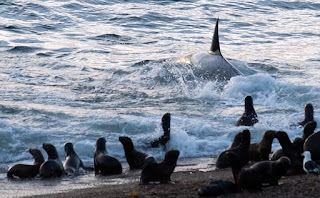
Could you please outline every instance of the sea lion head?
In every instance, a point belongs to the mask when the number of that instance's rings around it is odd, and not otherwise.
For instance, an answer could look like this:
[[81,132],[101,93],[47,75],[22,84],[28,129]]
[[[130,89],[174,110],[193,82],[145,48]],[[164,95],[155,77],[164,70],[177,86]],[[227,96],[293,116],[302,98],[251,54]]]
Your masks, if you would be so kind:
[[312,134],[313,134],[315,129],[316,129],[317,125],[317,122],[315,121],[312,121],[308,122],[305,124],[302,138],[305,140]]
[[106,151],[106,145],[105,147],[106,141],[107,140],[103,137],[101,137],[97,139],[96,142],[96,151],[99,151],[97,150],[102,151]]
[[134,147],[132,140],[128,137],[124,136],[120,136],[119,139],[119,140],[122,144],[125,150],[127,151],[131,151],[135,148]]
[[242,132],[238,132],[240,133],[237,133],[234,137],[233,141],[226,150],[229,150],[238,146],[241,144],[241,140]]
[[43,156],[40,150],[34,148],[30,148],[29,151],[29,152],[34,158],[35,159],[34,164],[38,164],[40,165],[45,161]]
[[279,167],[280,167],[281,175],[284,175],[288,169],[292,166],[291,160],[287,157],[284,156],[282,157],[275,162],[277,162]]
[[176,165],[176,163],[180,153],[178,150],[172,150],[168,151],[165,155],[165,158],[163,162],[170,164],[172,164]]
[[313,118],[314,113],[314,109],[312,104],[311,103],[307,103],[305,106],[305,117],[309,118]]
[[307,123],[311,121],[314,121],[314,111],[313,107],[311,103],[307,103],[305,106],[305,115],[303,121],[297,123],[300,125],[305,126],[306,124]]
[[275,136],[275,138],[277,138],[279,140],[280,144],[282,147],[282,148],[286,148],[291,145],[291,142],[289,138],[287,133],[283,131],[278,131]]
[[57,151],[54,145],[53,145],[49,143],[43,143],[43,149],[47,152],[49,160],[50,159],[55,159],[59,158]]
[[170,138],[170,126],[171,114],[169,113],[167,113],[163,115],[161,124],[163,129],[164,133],[165,136],[169,136]]
[[247,114],[255,115],[256,117],[256,113],[253,105],[253,100],[251,96],[249,95],[248,94],[245,98],[245,112],[247,112]]
[[68,143],[65,143],[64,147],[65,151],[65,155],[66,157],[73,153],[76,153],[74,151],[73,144],[70,142],[66,142]]
[[245,109],[249,109],[247,110],[252,109],[253,109],[253,100],[251,96],[249,95],[248,94],[245,98]]
[[289,167],[290,165],[291,167],[291,160],[287,157],[284,156],[279,159],[277,161],[282,164]]
[[266,138],[267,139],[271,139],[275,138],[275,136],[277,132],[278,131],[271,130],[266,131],[263,135],[263,139]]

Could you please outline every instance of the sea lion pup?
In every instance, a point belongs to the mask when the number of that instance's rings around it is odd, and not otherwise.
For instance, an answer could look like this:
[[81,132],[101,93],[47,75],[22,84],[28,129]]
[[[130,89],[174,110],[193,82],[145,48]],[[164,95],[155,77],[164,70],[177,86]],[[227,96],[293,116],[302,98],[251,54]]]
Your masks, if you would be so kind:
[[258,190],[261,189],[263,183],[267,183],[271,185],[278,185],[278,181],[281,177],[285,175],[287,171],[291,166],[291,162],[289,158],[287,157],[282,157],[276,161],[264,161],[258,162],[247,169],[243,169],[239,174],[238,179],[239,184],[242,189],[254,190]]
[[198,189],[198,195],[201,197],[215,197],[231,193],[235,193],[239,191],[237,185],[229,181],[226,181],[218,180],[216,181],[211,181],[209,185],[205,186],[200,189]]
[[275,138],[276,131],[271,130],[267,130],[263,135],[262,138],[259,143],[254,143],[250,145],[250,151],[249,149],[250,155],[250,160],[253,161],[258,161],[269,160],[269,155],[271,151],[273,139]]
[[170,139],[170,126],[171,114],[169,113],[167,113],[163,115],[161,124],[164,132],[164,135],[163,135],[159,138],[158,139],[151,142],[151,147],[155,148],[159,146],[159,144],[165,146],[166,144]]
[[258,122],[258,117],[255,111],[253,104],[253,100],[251,96],[249,95],[245,97],[245,110],[241,117],[237,120],[236,125],[237,126],[252,126],[256,123]]
[[147,184],[150,182],[154,182],[158,181],[161,183],[165,183],[171,181],[171,175],[175,169],[180,152],[177,150],[169,150],[165,155],[165,156],[164,160],[160,163],[152,163],[143,168],[141,173],[140,182],[142,184]]
[[34,162],[32,165],[24,164],[17,164],[9,168],[7,173],[7,177],[11,179],[15,177],[14,176],[18,177],[22,179],[26,178],[30,178],[34,177],[39,173],[39,169],[41,165],[44,161],[44,158],[40,150],[36,149],[29,149],[29,153],[33,156],[34,160]]
[[243,130],[243,132],[241,134],[241,141],[240,145],[232,149],[227,150],[221,153],[218,157],[216,163],[216,168],[220,169],[230,167],[230,163],[228,161],[226,157],[226,153],[228,152],[232,152],[239,156],[239,157],[241,160],[241,164],[245,165],[248,163],[249,159],[250,140],[251,136],[250,135],[250,131],[248,130]]
[[307,103],[305,106],[305,114],[304,119],[300,122],[298,122],[298,124],[303,126],[307,123],[311,121],[314,121],[314,109],[312,104],[311,103]]
[[312,161],[311,156],[311,155],[310,151],[305,151],[303,154],[304,158],[303,163],[303,169],[306,173],[310,173],[318,175],[319,174],[319,170],[316,162]]
[[286,174],[287,170],[291,167],[291,160],[287,157],[282,157],[276,161],[264,161],[258,162],[254,164],[248,168],[243,168],[243,166],[238,162],[239,160],[238,156],[231,152],[232,153],[227,153],[227,157],[231,164],[234,178],[236,184],[242,189],[246,189],[249,191],[253,191],[260,190],[263,184],[278,185],[278,181],[282,176]]
[[65,172],[68,176],[74,175],[79,173],[79,169],[81,168],[85,170],[92,170],[92,168],[86,167],[84,166],[82,161],[75,151],[74,150],[73,144],[71,142],[67,142],[64,146],[65,152],[65,161],[63,165]]
[[140,169],[147,165],[149,163],[156,163],[156,162],[155,158],[151,155],[137,151],[138,150],[135,150],[132,140],[128,137],[124,136],[120,136],[122,137],[119,137],[119,140],[122,144],[124,148],[125,156],[130,168],[130,170],[136,169]]
[[303,141],[302,138],[296,138],[296,143],[292,144],[290,140],[287,133],[283,131],[278,131],[275,136],[279,141],[282,148],[283,155],[287,157],[291,160],[292,166],[288,171],[288,175],[303,173],[303,160],[301,154],[303,153],[303,149],[301,145],[304,144],[300,141]]
[[100,175],[98,174],[104,175],[122,174],[122,166],[120,162],[115,158],[111,156],[107,153],[105,143],[106,145],[106,141],[104,137],[101,137],[97,139],[96,144],[96,148],[94,154],[94,163],[95,175]]
[[48,158],[48,160],[43,163],[40,167],[39,174],[40,172],[40,177],[44,178],[55,177],[60,177],[64,172],[63,164],[62,163],[60,159],[57,151],[55,147],[51,144],[47,143],[43,143],[43,149],[47,152]]

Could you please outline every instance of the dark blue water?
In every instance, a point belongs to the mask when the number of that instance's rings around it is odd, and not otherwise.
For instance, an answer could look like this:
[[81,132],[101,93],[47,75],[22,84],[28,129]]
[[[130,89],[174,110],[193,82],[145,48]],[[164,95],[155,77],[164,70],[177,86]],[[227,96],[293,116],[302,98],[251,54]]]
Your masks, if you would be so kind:
[[[147,148],[147,143],[162,134],[160,123],[162,115],[167,112],[172,113],[172,138],[167,149],[179,149],[182,157],[192,157],[215,156],[228,146],[234,135],[244,128],[233,126],[243,110],[243,100],[246,95],[252,94],[260,122],[250,129],[252,133],[252,141],[258,141],[265,130],[271,129],[288,131],[291,139],[302,134],[302,129],[293,125],[302,119],[305,102],[311,102],[315,109],[315,119],[319,122],[320,92],[320,51],[320,3],[314,0],[296,1],[236,1],[232,0],[216,1],[176,1],[137,1],[61,0],[10,1],[0,2],[0,156],[1,172],[5,173],[9,166],[18,162],[31,162],[30,156],[27,150],[31,147],[41,148],[43,142],[54,143],[63,159],[63,144],[68,141],[74,142],[76,150],[86,163],[92,164],[95,140],[102,135],[107,138],[107,151],[124,162],[125,158],[118,136],[126,135],[132,138],[138,149],[143,149],[161,160],[165,150]],[[245,73],[243,77],[238,76],[225,83],[206,81],[193,75],[191,66],[176,63],[175,59],[189,52],[209,49],[216,18],[220,19],[219,29],[221,50],[224,57]],[[280,145],[276,141],[274,148]]]

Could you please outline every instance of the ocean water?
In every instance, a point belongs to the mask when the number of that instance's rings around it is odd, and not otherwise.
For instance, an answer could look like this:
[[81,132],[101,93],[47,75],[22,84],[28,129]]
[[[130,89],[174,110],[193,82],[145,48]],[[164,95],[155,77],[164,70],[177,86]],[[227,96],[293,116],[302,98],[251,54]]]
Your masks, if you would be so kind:
[[[221,0],[210,1],[206,0],[158,0],[148,1],[126,0],[35,0],[29,1],[5,0],[0,2],[0,182],[8,184],[5,173],[10,166],[16,163],[33,163],[32,157],[28,152],[29,148],[41,148],[42,143],[49,142],[55,145],[62,159],[64,159],[63,147],[65,142],[73,142],[76,151],[87,165],[93,165],[93,154],[96,138],[103,136],[107,139],[107,151],[125,164],[124,152],[118,137],[124,135],[131,137],[137,149],[154,155],[158,160],[162,159],[166,150],[149,148],[148,143],[162,135],[161,120],[162,115],[167,112],[171,112],[171,139],[166,149],[179,149],[181,158],[215,157],[229,145],[235,134],[247,128],[251,131],[252,142],[259,141],[264,131],[271,129],[287,131],[291,139],[301,135],[303,129],[295,124],[304,117],[304,105],[309,102],[313,104],[315,111],[315,120],[319,122],[320,94],[320,3],[315,0],[281,0],[277,1],[253,0],[249,1]],[[229,82],[206,81],[193,75],[191,66],[175,63],[176,58],[194,51],[205,51],[209,49],[216,19],[219,18],[220,47],[225,58],[242,71],[246,75],[234,77]],[[236,127],[235,122],[244,111],[244,98],[247,94],[252,96],[259,121],[254,127]],[[273,145],[274,149],[279,148],[279,143],[275,140]]]

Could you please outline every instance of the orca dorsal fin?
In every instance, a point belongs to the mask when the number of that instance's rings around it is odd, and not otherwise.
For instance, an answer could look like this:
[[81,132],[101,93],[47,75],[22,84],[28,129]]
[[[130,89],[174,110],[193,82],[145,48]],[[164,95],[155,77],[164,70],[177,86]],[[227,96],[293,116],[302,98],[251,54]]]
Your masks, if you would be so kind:
[[212,41],[209,53],[213,54],[217,54],[221,55],[219,42],[218,27],[219,17],[216,22],[215,30],[214,32]]

